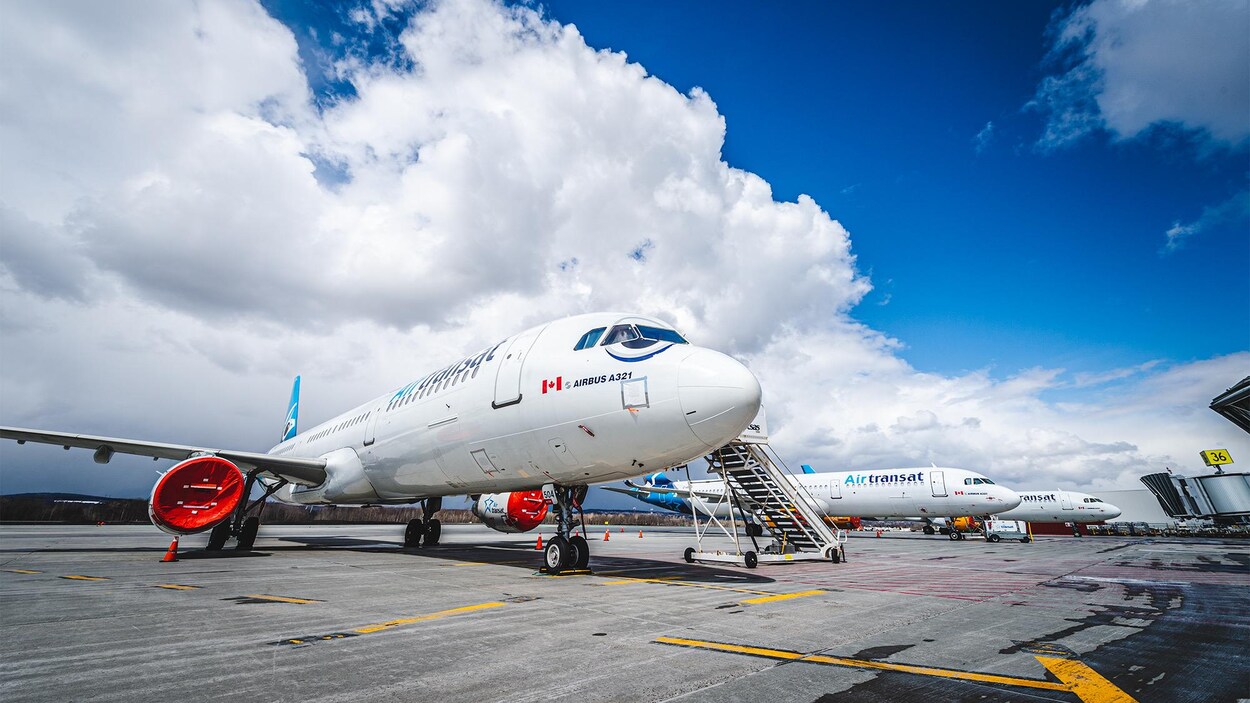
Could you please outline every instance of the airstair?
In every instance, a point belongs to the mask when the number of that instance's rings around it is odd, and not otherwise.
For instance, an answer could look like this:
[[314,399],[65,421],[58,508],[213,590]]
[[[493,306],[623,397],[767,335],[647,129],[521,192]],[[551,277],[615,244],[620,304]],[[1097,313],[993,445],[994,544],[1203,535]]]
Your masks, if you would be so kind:
[[[723,490],[706,495],[690,497],[699,509],[693,510],[698,548],[686,549],[685,561],[738,563],[752,569],[759,563],[778,563],[807,560],[827,560],[837,564],[845,559],[846,532],[827,523],[826,516],[816,501],[799,481],[795,480],[767,443],[762,414],[748,432],[705,457],[711,474],[721,477]],[[750,516],[771,533],[773,541],[762,548],[756,538],[762,531],[752,533],[749,522],[744,526],[749,545],[744,545],[738,533],[737,514]],[[734,550],[704,550],[703,545],[706,534],[714,525],[734,542]],[[715,517],[719,512],[728,516],[725,520]],[[700,525],[700,512],[707,519]],[[726,503],[730,510],[718,511]]]

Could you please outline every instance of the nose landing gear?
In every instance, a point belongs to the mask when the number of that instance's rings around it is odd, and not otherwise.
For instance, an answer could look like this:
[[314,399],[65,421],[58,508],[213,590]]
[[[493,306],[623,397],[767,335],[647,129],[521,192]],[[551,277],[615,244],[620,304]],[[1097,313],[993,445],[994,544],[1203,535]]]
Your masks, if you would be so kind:
[[[551,502],[551,509],[556,517],[557,523],[556,527],[557,535],[549,540],[544,551],[544,564],[540,571],[549,574],[588,573],[589,555],[588,541],[580,534],[575,536],[570,534],[575,525],[581,525],[581,532],[585,534],[584,517],[580,508],[588,489],[588,486],[562,486],[554,484],[548,484],[543,487],[544,498]],[[574,510],[578,511],[575,523]]]

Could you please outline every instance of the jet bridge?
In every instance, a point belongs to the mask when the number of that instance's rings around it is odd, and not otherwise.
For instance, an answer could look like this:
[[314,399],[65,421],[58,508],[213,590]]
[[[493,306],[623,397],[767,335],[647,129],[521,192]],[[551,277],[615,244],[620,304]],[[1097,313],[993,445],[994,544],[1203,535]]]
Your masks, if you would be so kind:
[[[762,410],[756,420],[743,435],[705,457],[711,473],[720,477],[723,489],[712,495],[692,495],[690,500],[704,504],[692,510],[695,522],[697,548],[687,548],[685,555],[686,562],[729,562],[753,568],[760,563],[779,563],[807,560],[827,560],[837,564],[845,559],[846,531],[828,525],[825,514],[804,486],[795,479],[768,445]],[[737,514],[752,516],[772,534],[772,542],[761,547],[756,532],[746,530],[749,545],[745,545],[739,535]],[[732,540],[735,550],[704,549],[703,541],[713,525]],[[715,516],[722,505],[728,505],[727,519],[723,521]],[[700,512],[707,518],[701,523]]]

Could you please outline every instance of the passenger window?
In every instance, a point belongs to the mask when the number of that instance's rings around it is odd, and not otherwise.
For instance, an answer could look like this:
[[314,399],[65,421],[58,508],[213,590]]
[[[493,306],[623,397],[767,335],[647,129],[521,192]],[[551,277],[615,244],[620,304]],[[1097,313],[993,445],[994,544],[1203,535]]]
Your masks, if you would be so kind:
[[593,347],[602,335],[606,328],[600,327],[591,330],[585,333],[576,344],[575,350],[580,350]]

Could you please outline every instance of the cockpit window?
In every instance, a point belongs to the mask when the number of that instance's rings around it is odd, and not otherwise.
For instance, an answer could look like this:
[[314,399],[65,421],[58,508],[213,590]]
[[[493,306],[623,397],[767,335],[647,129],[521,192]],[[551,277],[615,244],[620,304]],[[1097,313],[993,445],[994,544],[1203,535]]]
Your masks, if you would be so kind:
[[993,481],[987,478],[986,478],[982,480],[985,484],[994,485]]
[[980,485],[985,484],[994,485],[993,481],[987,478],[965,478],[964,481],[965,485]]
[[643,338],[648,339],[665,342],[671,342],[679,344],[687,344],[688,342],[678,333],[674,330],[643,325],[638,325],[637,327]]
[[592,347],[596,344],[606,328],[604,327],[599,327],[586,332],[580,339],[575,346],[575,350],[580,350]]
[[1100,503],[1105,502],[1100,499],[1095,497],[1092,497],[1083,499],[1083,503]]
[[687,340],[674,330],[645,325],[623,325],[614,326],[609,332],[602,343],[605,346],[620,343],[631,349],[640,349],[648,347],[659,342],[666,342],[678,344],[688,344]]
[[973,483],[973,479],[969,478],[965,478],[964,481],[965,485],[972,485]]
[[608,332],[602,344],[605,346],[629,341],[639,339],[641,336],[633,325],[616,325]]

